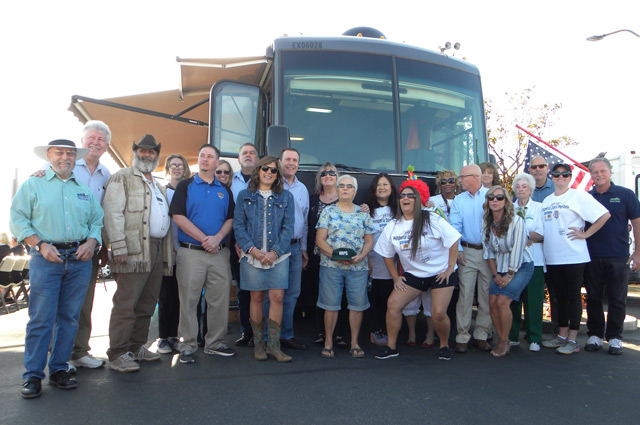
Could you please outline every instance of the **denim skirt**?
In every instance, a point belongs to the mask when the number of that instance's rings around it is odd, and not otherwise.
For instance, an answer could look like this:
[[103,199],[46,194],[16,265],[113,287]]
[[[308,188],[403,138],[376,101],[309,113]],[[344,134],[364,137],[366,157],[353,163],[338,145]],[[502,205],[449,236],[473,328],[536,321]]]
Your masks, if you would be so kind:
[[263,291],[271,289],[288,289],[289,261],[289,257],[276,264],[274,267],[267,269],[259,269],[247,263],[247,258],[242,258],[240,262],[240,285],[242,290],[251,291]]
[[528,262],[522,264],[519,270],[515,274],[509,284],[503,288],[499,288],[492,277],[491,280],[489,295],[503,295],[519,302],[521,294],[527,286],[533,275],[534,267],[534,262]]

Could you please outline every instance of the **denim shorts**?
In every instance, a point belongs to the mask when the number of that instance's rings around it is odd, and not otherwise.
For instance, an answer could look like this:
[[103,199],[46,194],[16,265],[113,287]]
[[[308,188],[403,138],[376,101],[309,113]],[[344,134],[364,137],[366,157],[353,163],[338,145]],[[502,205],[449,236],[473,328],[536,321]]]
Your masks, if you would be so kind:
[[348,309],[354,311],[366,311],[370,306],[367,294],[367,290],[368,270],[356,271],[352,271],[324,266],[320,266],[319,279],[319,294],[317,306],[328,311],[339,311],[341,308],[341,301],[344,288],[346,292],[348,304]]
[[240,285],[242,290],[251,291],[263,291],[271,289],[288,289],[289,261],[289,257],[278,263],[273,268],[265,269],[260,269],[248,264],[246,257],[241,259],[240,264]]
[[528,284],[534,272],[534,262],[528,262],[522,264],[519,270],[515,274],[509,284],[503,288],[498,287],[492,276],[491,280],[489,294],[492,295],[504,295],[516,301],[520,301],[520,296]]

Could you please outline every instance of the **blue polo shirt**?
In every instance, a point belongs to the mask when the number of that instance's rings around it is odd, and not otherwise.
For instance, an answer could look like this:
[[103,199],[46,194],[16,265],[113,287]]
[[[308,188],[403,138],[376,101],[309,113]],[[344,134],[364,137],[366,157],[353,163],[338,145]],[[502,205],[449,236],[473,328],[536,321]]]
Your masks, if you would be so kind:
[[[235,207],[232,192],[215,178],[212,183],[208,183],[200,178],[197,173],[188,179],[179,182],[172,199],[169,212],[170,216],[179,215],[186,216],[196,227],[209,236],[217,234],[226,220],[233,219],[233,214]],[[201,242],[194,239],[179,229],[178,234],[179,242],[201,245]]]
[[633,220],[640,217],[640,203],[632,190],[612,183],[610,187],[606,192],[599,194],[595,188],[588,192],[610,212],[611,217],[600,230],[587,239],[588,248],[591,256],[602,257],[629,256],[629,230],[628,226],[629,220]]

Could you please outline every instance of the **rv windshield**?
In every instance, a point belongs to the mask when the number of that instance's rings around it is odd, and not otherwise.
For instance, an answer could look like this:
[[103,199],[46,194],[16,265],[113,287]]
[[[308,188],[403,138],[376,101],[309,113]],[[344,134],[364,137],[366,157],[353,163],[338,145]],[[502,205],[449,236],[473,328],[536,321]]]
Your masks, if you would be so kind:
[[[291,145],[301,152],[301,164],[321,164],[328,161],[342,164],[368,171],[403,172],[408,165],[413,165],[417,171],[434,172],[446,169],[459,170],[463,165],[486,160],[486,138],[479,76],[426,62],[396,58],[397,81],[393,80],[393,58],[389,56],[348,52],[310,51],[288,51],[281,54],[283,94],[281,111],[284,125],[290,128]],[[398,91],[399,106],[394,103],[394,84]]]

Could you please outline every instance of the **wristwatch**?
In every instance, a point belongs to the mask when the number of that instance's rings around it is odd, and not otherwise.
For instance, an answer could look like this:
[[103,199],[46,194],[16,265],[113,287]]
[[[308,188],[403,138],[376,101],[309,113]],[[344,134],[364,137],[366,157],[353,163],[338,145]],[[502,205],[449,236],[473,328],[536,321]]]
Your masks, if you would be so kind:
[[43,240],[39,240],[33,248],[38,252],[40,252],[40,245],[44,243],[44,241]]

